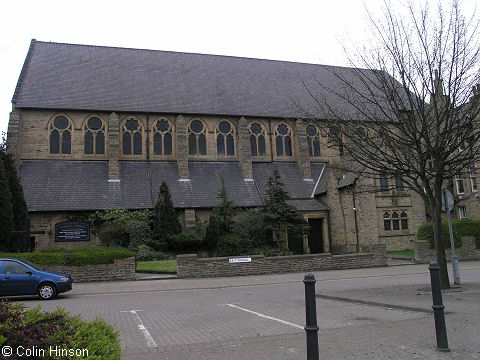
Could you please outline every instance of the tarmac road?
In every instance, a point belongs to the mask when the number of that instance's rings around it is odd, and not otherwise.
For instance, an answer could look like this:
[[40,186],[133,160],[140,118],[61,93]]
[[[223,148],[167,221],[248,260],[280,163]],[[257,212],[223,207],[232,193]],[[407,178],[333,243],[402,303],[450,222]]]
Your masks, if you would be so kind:
[[[80,313],[86,320],[102,317],[120,331],[124,359],[297,359],[306,359],[305,319],[303,273],[204,279],[178,279],[74,284],[74,291],[61,295],[54,301],[40,301],[35,298],[18,299],[28,307],[40,304],[44,310],[50,311],[60,306],[73,313]],[[480,359],[480,262],[461,262],[460,267],[462,287],[444,292],[447,328],[451,352],[445,354],[435,350],[435,336],[427,265],[410,265],[363,269],[315,272],[316,283],[320,359]]]

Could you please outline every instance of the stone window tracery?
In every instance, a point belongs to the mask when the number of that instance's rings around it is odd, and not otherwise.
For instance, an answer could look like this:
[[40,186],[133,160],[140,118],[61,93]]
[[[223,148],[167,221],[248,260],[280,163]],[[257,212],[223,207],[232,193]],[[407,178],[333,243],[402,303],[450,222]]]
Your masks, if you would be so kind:
[[265,142],[266,136],[265,137],[266,132],[265,129],[261,123],[257,122],[252,122],[249,127],[251,156],[266,156],[266,140]]
[[390,211],[385,211],[383,215],[384,229],[385,232],[391,231],[408,230],[408,216],[406,211],[392,211],[390,214]]
[[319,132],[318,128],[314,125],[311,124],[306,127],[307,140],[309,155],[311,157],[319,157],[320,155],[320,143]]
[[217,151],[217,155],[222,156],[235,156],[235,132],[234,128],[230,122],[223,120],[217,125],[216,131]]
[[292,137],[291,139],[292,133],[290,128],[286,123],[281,123],[276,126],[275,130],[276,156],[279,157],[288,157],[292,156]]
[[386,231],[390,231],[391,229],[391,221],[390,214],[387,212],[385,212],[383,216],[384,222],[384,230]]
[[123,155],[142,155],[142,135],[143,129],[142,125],[140,121],[134,118],[128,118],[124,123],[122,127],[122,143]]
[[49,127],[49,145],[51,154],[71,154],[71,145],[72,133],[73,129],[71,121],[67,117],[63,115],[58,115],[50,122]]
[[153,126],[153,149],[154,155],[173,155],[173,127],[171,123],[166,119],[163,118],[156,121]]
[[196,119],[191,121],[188,128],[188,139],[189,155],[206,155],[207,151],[206,150],[206,133],[207,129],[205,125],[202,121]]
[[93,116],[86,121],[84,125],[84,154],[105,154],[105,126],[103,121],[99,117]]

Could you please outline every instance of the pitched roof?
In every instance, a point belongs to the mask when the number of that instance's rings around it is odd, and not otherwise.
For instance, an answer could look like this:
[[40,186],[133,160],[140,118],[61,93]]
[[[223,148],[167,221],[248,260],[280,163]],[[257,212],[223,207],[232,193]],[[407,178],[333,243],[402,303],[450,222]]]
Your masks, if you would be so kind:
[[[328,208],[322,203],[310,198],[313,187],[312,182],[305,182],[296,163],[284,163],[262,164],[254,168],[254,181],[245,181],[238,162],[189,162],[190,181],[179,181],[177,162],[150,162],[150,179],[148,175],[148,163],[120,161],[120,181],[108,181],[108,161],[24,160],[20,160],[19,173],[29,211],[55,211],[98,210],[114,207],[133,209],[152,208],[157,198],[160,185],[164,180],[169,187],[173,203],[176,208],[212,208],[219,203],[216,194],[221,186],[221,179],[223,178],[229,197],[240,207],[254,207],[262,205],[262,197],[266,182],[273,172],[273,168],[279,169],[283,182],[294,204],[301,210],[324,210]],[[150,181],[152,192],[150,195]]]
[[294,105],[294,101],[301,103],[302,107],[309,108],[314,105],[305,88],[303,82],[311,89],[319,90],[319,96],[325,95],[331,105],[353,114],[355,109],[318,85],[317,81],[330,88],[340,89],[341,84],[336,75],[356,81],[355,71],[360,71],[373,78],[373,71],[320,65],[236,57],[96,46],[43,42],[32,40],[12,101],[19,108],[35,108],[169,113],[271,117],[302,117]]

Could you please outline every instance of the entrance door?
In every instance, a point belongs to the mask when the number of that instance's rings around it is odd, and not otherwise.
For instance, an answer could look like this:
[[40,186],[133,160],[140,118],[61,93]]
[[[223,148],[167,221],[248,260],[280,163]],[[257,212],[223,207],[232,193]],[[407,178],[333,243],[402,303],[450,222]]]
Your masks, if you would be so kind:
[[323,253],[323,219],[308,219],[308,223],[310,227],[310,233],[308,237],[308,244],[311,253]]

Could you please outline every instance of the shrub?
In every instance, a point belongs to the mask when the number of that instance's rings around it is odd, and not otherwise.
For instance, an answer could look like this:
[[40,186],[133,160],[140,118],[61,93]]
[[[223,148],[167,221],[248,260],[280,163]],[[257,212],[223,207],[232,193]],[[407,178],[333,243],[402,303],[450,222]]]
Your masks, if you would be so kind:
[[163,181],[159,190],[157,202],[154,209],[153,236],[154,243],[151,245],[158,250],[165,250],[168,244],[169,237],[181,233],[182,228],[175,210],[167,184]]
[[233,233],[239,237],[243,240],[247,249],[253,248],[255,246],[261,246],[264,242],[264,238],[261,237],[262,231],[261,224],[262,226],[261,218],[257,210],[253,209],[248,209],[240,214],[235,220],[233,228]]
[[[475,236],[477,248],[480,248],[480,220],[461,219],[461,220],[456,219],[452,221],[452,227],[455,246],[457,248],[461,246],[461,240],[462,236]],[[427,241],[428,241],[431,249],[435,248],[434,236],[433,231],[433,226],[432,222],[427,222],[420,227],[417,233],[417,239]],[[444,220],[442,223],[442,228],[445,246],[446,248],[450,248],[450,240],[448,226],[448,221]]]
[[160,260],[164,260],[168,259],[168,255],[167,255],[162,252],[156,251],[150,247],[144,244],[143,244],[138,247],[137,254],[137,258],[136,256],[137,261],[145,261]]
[[128,233],[125,232],[121,224],[109,222],[102,225],[98,234],[100,240],[102,244],[107,247],[113,246],[117,246],[128,247],[130,240]]
[[242,238],[235,234],[227,234],[218,239],[217,246],[215,252],[215,256],[235,256],[247,253],[248,246],[246,246],[246,243]]
[[171,236],[168,240],[169,249],[177,253],[193,252],[197,252],[202,244],[203,240],[203,236],[202,231],[200,226],[197,226],[195,229]]
[[[60,308],[51,313],[47,312],[41,312],[40,306],[31,309],[25,310],[22,304],[15,304],[8,300],[1,300],[0,305],[0,346],[7,345],[13,348],[21,346],[28,348],[47,349],[51,346],[67,349],[88,349],[88,359],[120,359],[121,351],[118,332],[102,319],[86,322],[81,319],[80,315],[71,315]],[[19,359],[15,353],[10,359]],[[51,359],[48,355],[45,359]]]
[[152,231],[150,227],[147,222],[140,220],[132,219],[127,221],[124,225],[124,231],[129,234],[130,242],[128,248],[132,251],[137,251],[139,246],[144,244],[148,244],[152,242]]
[[217,193],[216,197],[220,200],[220,204],[213,209],[206,229],[205,244],[207,248],[212,249],[216,248],[217,242],[221,237],[232,232],[233,218],[235,212],[234,205],[234,201],[229,199],[223,178],[221,179],[221,187]]
[[0,257],[9,258],[17,258],[27,260],[39,265],[68,265],[79,266],[86,265],[109,264],[114,263],[114,259],[122,259],[135,256],[135,254],[123,248],[91,248],[93,249],[71,250],[59,249],[55,251],[48,252],[28,253],[0,253]]

